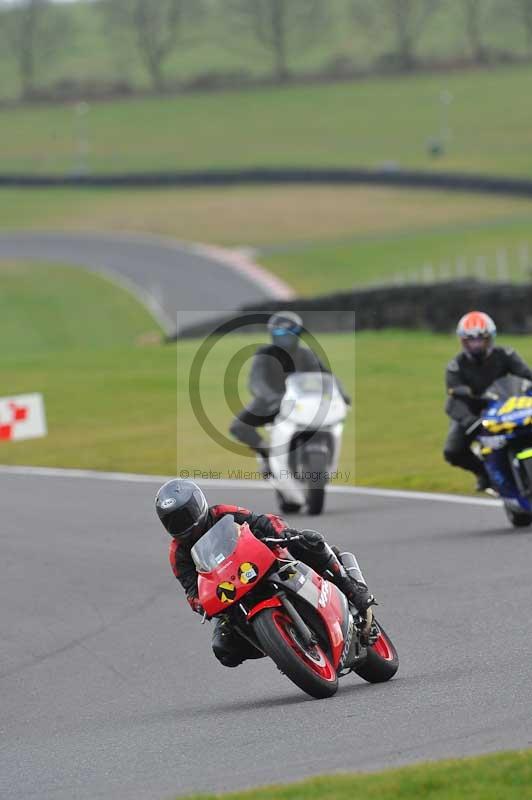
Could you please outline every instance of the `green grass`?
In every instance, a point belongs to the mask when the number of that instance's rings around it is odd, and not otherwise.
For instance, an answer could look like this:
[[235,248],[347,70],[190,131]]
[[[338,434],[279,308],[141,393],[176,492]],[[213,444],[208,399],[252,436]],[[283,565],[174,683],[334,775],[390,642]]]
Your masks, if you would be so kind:
[[292,186],[280,188],[255,188],[141,192],[113,191],[0,191],[0,229],[109,230],[159,233],[187,240],[229,245],[248,245],[259,249],[258,260],[305,295],[350,288],[354,285],[389,279],[399,274],[420,279],[423,265],[431,263],[436,274],[447,264],[455,269],[458,258],[466,259],[469,274],[475,274],[479,258],[485,257],[489,277],[497,277],[497,251],[507,250],[509,271],[513,277],[523,278],[522,247],[528,244],[532,261],[532,201],[517,199],[377,188],[320,187],[313,189]]
[[[199,343],[190,341],[179,344],[177,363],[175,347],[125,348],[97,351],[72,351],[40,357],[1,358],[0,364],[6,393],[42,391],[46,398],[50,433],[47,439],[3,445],[1,462],[170,474],[183,469],[198,477],[204,469],[235,477],[234,469],[255,470],[253,458],[230,453],[207,436],[192,412],[188,392],[189,369]],[[447,360],[455,353],[455,343],[448,337],[399,332],[358,334],[356,341],[356,372],[353,376],[352,343],[343,335],[326,335],[319,337],[334,368],[350,390],[356,377],[355,412],[346,420],[340,482],[423,490],[467,492],[473,488],[470,476],[445,464],[440,454],[447,426],[444,410],[443,372]],[[250,340],[232,336],[212,354],[202,384],[202,396],[209,416],[218,431],[226,434],[231,415],[222,392],[224,372],[229,359]],[[528,337],[514,342],[523,356],[532,361],[532,338]]]
[[73,350],[110,350],[122,346],[132,345],[143,338],[160,334],[157,324],[136,299],[99,276],[81,270],[44,264],[13,263],[0,261],[0,325],[3,356],[8,358],[41,357]]
[[[322,242],[290,249],[280,249],[272,255],[261,255],[260,262],[271,271],[279,275],[300,293],[309,295],[351,288],[356,285],[391,280],[422,282],[427,269],[432,278],[455,278],[462,262],[464,270],[459,274],[494,280],[509,277],[516,280],[530,280],[532,275],[532,248],[531,244],[532,216],[527,215],[522,217],[496,219],[482,223],[457,223],[421,230],[360,237],[337,243]],[[504,252],[505,265],[499,272],[498,257]],[[523,250],[529,255],[527,261],[523,257]],[[323,277],[326,269],[326,283]]]
[[320,777],[285,786],[275,786],[241,792],[211,795],[191,795],[181,800],[351,800],[361,796],[369,800],[529,800],[532,796],[532,750],[502,753],[479,757],[422,764],[371,774],[337,775]]
[[[406,168],[454,169],[525,176],[532,174],[532,106],[526,102],[532,83],[532,66],[493,70],[368,80],[360,82],[239,91],[92,104],[87,120],[91,144],[90,164],[94,171],[162,170],[263,165],[293,165],[375,166],[391,160]],[[76,165],[76,117],[71,105],[8,108],[0,111],[0,171],[68,172]],[[454,99],[449,113],[453,135],[447,155],[436,161],[426,155],[426,141],[440,132],[440,94],[443,88],[452,92]]]
[[[42,268],[25,266],[18,275],[0,268],[0,296],[10,296],[8,313],[0,314],[0,339],[10,343],[0,353],[3,393],[7,395],[37,391],[44,393],[50,434],[44,439],[2,444],[0,462],[8,464],[27,464],[169,474],[186,468],[192,475],[209,469],[226,476],[236,469],[255,470],[253,458],[228,451],[208,436],[194,416],[188,390],[190,368],[200,342],[184,341],[175,346],[140,346],[153,339],[141,335],[157,328],[141,308],[122,315],[115,310],[134,302],[120,290],[105,284],[98,276],[60,269],[61,279],[50,292],[35,287],[41,282],[53,287],[53,268],[44,283]],[[443,372],[447,361],[457,349],[453,338],[422,333],[390,331],[360,333],[355,337],[328,334],[318,337],[334,369],[355,399],[355,406],[346,423],[339,482],[425,490],[470,492],[472,479],[462,471],[450,468],[442,459],[441,450],[447,426],[444,410]],[[215,428],[225,434],[232,415],[223,390],[225,367],[238,352],[264,337],[228,336],[213,349],[205,363],[199,391]],[[532,337],[515,338],[514,345],[528,361],[532,361]],[[243,402],[247,397],[243,388],[249,362],[244,363],[238,386]],[[238,404],[237,387],[229,387],[229,401]],[[79,308],[78,296],[83,296],[83,310]]]
[[470,229],[472,236],[480,236],[493,225],[498,227],[526,222],[532,215],[532,199],[375,187],[337,187],[328,185],[316,187],[290,185],[281,187],[239,187],[184,190],[78,190],[70,189],[0,190],[0,230],[43,229],[100,231],[104,230],[133,231],[163,234],[183,240],[208,242],[225,245],[249,245],[267,252],[270,247],[280,251],[303,247],[312,248],[322,245],[356,244],[360,239],[383,240],[390,236],[433,234],[438,231],[451,238]]

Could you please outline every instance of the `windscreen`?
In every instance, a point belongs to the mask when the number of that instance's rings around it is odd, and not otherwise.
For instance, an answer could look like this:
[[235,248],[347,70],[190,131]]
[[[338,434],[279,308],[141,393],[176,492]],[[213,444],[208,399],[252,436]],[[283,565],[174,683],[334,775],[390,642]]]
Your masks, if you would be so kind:
[[287,379],[287,385],[292,390],[299,394],[307,394],[311,393],[316,394],[332,395],[336,385],[335,379],[333,375],[329,373],[313,372],[297,373],[290,375]]
[[221,564],[236,548],[239,534],[239,530],[232,515],[226,515],[219,520],[210,530],[201,537],[191,550],[191,554],[198,571],[203,573],[210,572]]
[[488,389],[487,392],[497,395],[498,399],[502,401],[514,396],[519,396],[532,393],[532,383],[528,380],[517,376],[509,375],[496,380]]

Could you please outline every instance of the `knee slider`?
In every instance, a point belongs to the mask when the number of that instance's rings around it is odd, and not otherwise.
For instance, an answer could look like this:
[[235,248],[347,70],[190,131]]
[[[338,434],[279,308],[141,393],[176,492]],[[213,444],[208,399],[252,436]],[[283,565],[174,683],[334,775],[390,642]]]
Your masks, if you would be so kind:
[[452,465],[456,465],[458,454],[457,452],[453,450],[449,450],[445,449],[443,452],[444,459],[449,463]]
[[238,666],[242,663],[242,659],[239,659],[235,656],[228,655],[227,653],[219,655],[215,654],[217,659],[224,667],[234,668]]
[[242,657],[235,652],[231,652],[225,647],[223,642],[219,641],[213,641],[212,648],[214,654],[217,660],[223,665],[227,667],[235,667],[242,663]]

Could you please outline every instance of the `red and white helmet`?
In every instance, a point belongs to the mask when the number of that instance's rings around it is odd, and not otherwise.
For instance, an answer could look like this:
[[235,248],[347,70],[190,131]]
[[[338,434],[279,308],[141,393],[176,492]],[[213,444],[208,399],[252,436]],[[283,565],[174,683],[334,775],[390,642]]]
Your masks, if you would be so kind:
[[483,312],[477,311],[471,311],[466,314],[459,320],[456,332],[462,343],[464,351],[473,356],[481,358],[489,353],[493,345],[493,340],[496,335],[497,330],[494,322],[490,316]]

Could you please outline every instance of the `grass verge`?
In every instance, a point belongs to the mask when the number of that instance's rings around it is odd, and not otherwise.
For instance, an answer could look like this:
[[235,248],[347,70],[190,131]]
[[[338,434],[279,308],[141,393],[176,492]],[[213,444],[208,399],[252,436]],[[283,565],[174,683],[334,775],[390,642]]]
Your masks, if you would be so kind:
[[[530,90],[532,69],[529,65],[495,70],[457,72],[401,78],[378,78],[366,81],[327,84],[142,99],[111,103],[92,103],[86,122],[90,145],[90,170],[118,172],[226,167],[306,165],[375,166],[392,162],[404,168],[440,169],[531,176],[532,107],[524,101]],[[79,162],[75,112],[70,105],[57,104],[52,106],[24,107],[0,111],[0,172],[69,173]],[[427,155],[427,142],[441,134],[441,94],[444,89],[454,97],[445,126],[451,131],[446,154],[436,160]]]
[[159,326],[136,299],[104,278],[81,269],[55,265],[0,261],[0,330],[3,343],[2,357],[10,361],[14,358],[41,357],[61,352],[81,350],[99,351],[156,340],[162,335]]
[[156,233],[181,239],[258,248],[260,262],[306,295],[349,288],[358,284],[416,274],[419,281],[423,265],[431,263],[436,274],[446,265],[455,270],[457,259],[465,259],[469,274],[475,274],[483,257],[492,278],[498,274],[497,253],[507,251],[508,273],[516,277],[523,274],[522,248],[527,244],[532,255],[532,201],[460,194],[354,187],[291,187],[171,191],[0,191],[0,229],[111,230]]
[[350,241],[328,242],[317,242],[313,245],[279,249],[261,256],[260,261],[270,271],[281,276],[302,295],[322,294],[326,291],[347,290],[360,285],[376,282],[431,282],[442,278],[473,277],[483,280],[530,280],[532,275],[532,255],[531,218],[526,216],[487,218],[482,222],[452,222],[410,231],[407,226],[403,232],[354,237]]
[[[0,314],[0,338],[9,344],[0,354],[3,395],[37,391],[44,392],[50,434],[44,439],[0,444],[0,461],[5,464],[27,464],[169,474],[182,469],[199,478],[207,469],[215,475],[237,477],[239,470],[255,471],[254,459],[231,452],[210,437],[196,419],[189,392],[190,367],[198,351],[199,341],[184,341],[175,346],[142,347],[138,336],[156,326],[141,308],[128,317],[106,312],[105,295],[119,295],[108,308],[135,302],[97,276],[60,268],[61,280],[54,291],[59,311],[47,305],[33,289],[40,282],[51,287],[51,278],[42,282],[43,268],[26,266],[19,276],[13,266],[0,271],[0,293],[5,296],[10,285],[9,314]],[[355,337],[328,334],[318,337],[334,369],[356,401],[346,423],[339,482],[423,490],[470,492],[472,477],[445,464],[440,453],[448,424],[443,413],[443,370],[457,348],[453,338],[417,332],[362,332]],[[232,415],[228,401],[236,407],[246,400],[245,383],[248,363],[243,349],[265,337],[227,336],[210,352],[203,369],[198,392],[215,429],[225,435]],[[225,390],[226,367],[242,355],[242,370]],[[523,357],[532,362],[532,336],[513,340]],[[78,299],[82,290],[83,315]]]
[[369,800],[526,800],[532,797],[532,749],[457,760],[448,760],[405,767],[372,774],[336,775],[324,776],[285,786],[274,786],[234,793],[191,795],[180,800],[350,800],[361,796]]

